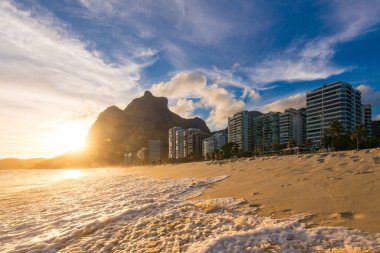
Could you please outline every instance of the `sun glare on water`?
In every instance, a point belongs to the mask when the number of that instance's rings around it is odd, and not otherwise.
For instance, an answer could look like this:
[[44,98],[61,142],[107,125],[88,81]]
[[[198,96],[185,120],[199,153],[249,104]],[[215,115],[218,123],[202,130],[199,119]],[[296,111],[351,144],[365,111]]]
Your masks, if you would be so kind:
[[83,176],[83,174],[82,170],[78,169],[65,169],[67,170],[63,170],[62,174],[63,178],[68,179],[77,179]]

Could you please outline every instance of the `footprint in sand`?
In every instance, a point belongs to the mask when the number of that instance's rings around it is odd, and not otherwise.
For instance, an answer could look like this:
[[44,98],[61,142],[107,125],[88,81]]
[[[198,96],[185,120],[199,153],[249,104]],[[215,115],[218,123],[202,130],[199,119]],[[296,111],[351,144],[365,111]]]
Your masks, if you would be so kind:
[[340,180],[343,178],[339,177],[325,177],[328,179],[336,180]]
[[354,214],[353,213],[348,211],[349,212],[341,212],[339,213],[340,217],[340,218],[347,219],[352,219],[354,218]]
[[354,175],[367,174],[373,173],[375,171],[371,170],[360,170],[362,171],[353,172]]
[[334,213],[329,216],[334,219],[337,219],[350,220],[354,219],[361,216],[359,215],[361,214],[357,215],[350,211],[342,211],[344,212]]
[[291,186],[293,184],[287,184],[285,185],[285,184],[280,186],[283,188],[284,187]]
[[259,192],[256,192],[252,193],[252,195],[259,195],[263,194]]
[[375,161],[375,164],[379,164],[380,162],[380,156],[377,156],[373,157],[373,159],[374,163]]

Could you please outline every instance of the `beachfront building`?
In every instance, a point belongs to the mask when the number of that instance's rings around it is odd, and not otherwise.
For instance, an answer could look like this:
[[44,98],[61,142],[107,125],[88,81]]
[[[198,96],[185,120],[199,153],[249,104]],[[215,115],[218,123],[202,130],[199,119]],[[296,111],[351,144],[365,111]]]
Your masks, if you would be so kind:
[[372,109],[371,105],[367,104],[363,104],[362,107],[362,123],[364,126],[366,130],[369,137],[373,136],[372,135]]
[[[182,132],[184,130],[180,127],[173,127],[169,129],[169,134],[168,132],[169,137],[168,144],[169,148],[168,153],[168,158],[171,159],[177,159],[182,158],[182,153],[177,150],[182,151],[182,145],[183,147],[182,140]],[[181,154],[181,156],[177,156],[180,154]],[[180,139],[177,138],[180,137]],[[179,144],[179,148],[178,146]]]
[[350,84],[345,82],[334,82],[336,83],[327,84],[307,93],[306,95],[307,111],[306,115],[307,117],[307,139],[309,139],[316,145],[323,146],[323,137],[332,120],[338,120],[341,124],[345,132],[352,133],[356,128],[356,126],[362,122],[362,116],[361,93]]
[[185,156],[189,159],[193,159],[198,160],[202,158],[203,152],[203,142],[206,138],[210,137],[210,134],[202,132],[195,132],[191,134],[190,134],[187,139],[187,156]]
[[228,142],[233,142],[237,144],[241,152],[251,152],[253,148],[252,120],[253,118],[250,112],[246,111],[242,111],[235,114],[231,117],[228,118]]
[[276,145],[279,145],[280,141],[280,113],[276,112],[269,112],[258,117],[254,118],[253,122],[254,144],[254,148],[255,152],[264,151],[270,151],[274,150]]
[[154,162],[152,163],[160,162],[161,160],[161,141],[159,140],[149,140],[148,143],[148,152],[149,162]]
[[144,162],[148,160],[148,148],[144,147],[145,148],[142,148],[138,150],[136,155],[139,160]]
[[203,156],[206,160],[212,157],[216,150],[220,149],[221,148],[227,143],[228,137],[227,133],[221,132],[217,132],[212,136],[208,138],[204,139],[203,144]]
[[201,132],[201,130],[197,128],[190,128],[188,129],[183,129],[183,157],[189,157],[190,155],[191,147],[190,149],[189,142],[190,138],[188,138],[194,134],[194,133]]
[[168,155],[169,159],[181,159],[185,158],[192,159],[201,159],[203,152],[203,140],[211,136],[207,133],[201,132],[201,129],[194,128],[184,129],[180,127],[174,127],[169,129],[169,150]]
[[284,113],[280,114],[279,124],[280,132],[280,145],[287,145],[289,141],[293,139],[297,145],[302,145],[306,139],[306,109],[304,108],[298,110],[291,108],[284,110]]

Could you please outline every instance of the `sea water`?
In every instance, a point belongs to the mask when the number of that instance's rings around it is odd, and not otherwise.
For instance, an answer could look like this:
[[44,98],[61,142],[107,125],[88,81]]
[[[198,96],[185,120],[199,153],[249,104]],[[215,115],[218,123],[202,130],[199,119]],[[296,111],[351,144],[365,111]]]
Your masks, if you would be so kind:
[[255,208],[243,207],[244,199],[225,198],[196,201],[191,199],[201,194],[204,189],[217,182],[225,179],[228,175],[202,180],[188,179],[174,180],[169,178],[157,180],[142,175],[128,173],[120,169],[104,169],[87,170],[0,170],[0,252],[380,252],[380,234],[370,234],[344,228],[332,227],[307,228],[301,221],[306,215],[297,216],[287,219],[275,219],[257,216]]

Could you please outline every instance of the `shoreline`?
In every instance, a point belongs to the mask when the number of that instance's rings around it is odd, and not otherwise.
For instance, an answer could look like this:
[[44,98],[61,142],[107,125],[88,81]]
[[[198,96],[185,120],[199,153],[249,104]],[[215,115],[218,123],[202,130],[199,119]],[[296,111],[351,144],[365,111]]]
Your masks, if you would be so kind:
[[309,227],[329,226],[334,227],[345,227],[371,233],[380,233],[380,148],[376,149],[302,155],[261,157],[255,159],[249,158],[241,158],[234,161],[198,162],[178,164],[172,164],[129,167],[125,167],[121,169],[132,172],[138,172],[157,179],[168,178],[178,179],[192,177],[190,178],[202,179],[226,175],[230,177],[211,186],[200,195],[193,199],[205,200],[213,198],[232,197],[247,200],[246,206],[257,207],[257,215],[275,218],[288,218],[302,214],[310,215],[304,222]]

